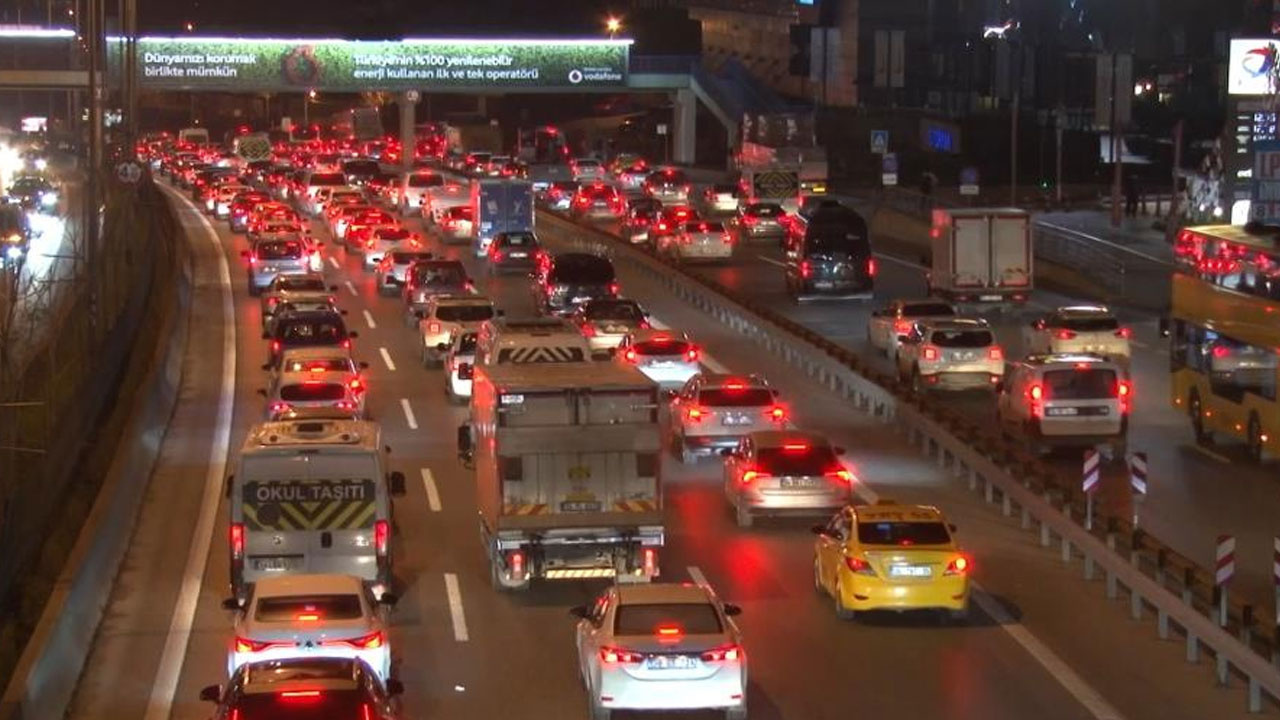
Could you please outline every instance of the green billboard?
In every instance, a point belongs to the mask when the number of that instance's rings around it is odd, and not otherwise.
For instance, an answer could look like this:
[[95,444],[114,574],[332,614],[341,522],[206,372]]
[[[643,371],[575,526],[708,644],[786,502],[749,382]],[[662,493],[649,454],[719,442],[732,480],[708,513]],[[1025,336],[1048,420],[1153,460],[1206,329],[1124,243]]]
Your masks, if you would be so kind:
[[297,91],[440,90],[581,90],[626,87],[630,40],[440,39],[411,39],[399,41],[358,41],[303,39],[164,38],[146,37],[138,39],[138,86],[145,90]]

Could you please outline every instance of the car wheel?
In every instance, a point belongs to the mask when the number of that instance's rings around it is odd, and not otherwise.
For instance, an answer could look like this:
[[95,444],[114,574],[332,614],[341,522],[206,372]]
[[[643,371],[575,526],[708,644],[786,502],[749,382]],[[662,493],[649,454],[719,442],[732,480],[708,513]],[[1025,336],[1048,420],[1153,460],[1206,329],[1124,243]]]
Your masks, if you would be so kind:
[[1213,436],[1212,431],[1205,428],[1201,402],[1198,393],[1193,390],[1190,395],[1188,402],[1188,410],[1191,420],[1194,438],[1198,445],[1208,445],[1213,443]]
[[836,617],[843,621],[852,621],[855,617],[855,611],[845,606],[839,581],[837,580],[836,584],[832,593],[834,609]]
[[747,720],[748,716],[748,712],[744,702],[743,706],[732,708],[727,708],[725,711],[725,716],[726,720]]
[[1255,413],[1250,413],[1247,432],[1247,446],[1249,459],[1255,463],[1262,463],[1264,454],[1264,444],[1259,419]]
[[752,527],[754,518],[750,511],[750,509],[740,502],[734,504],[735,514],[735,518],[737,526],[744,529]]
[[951,622],[957,624],[967,624],[970,615],[968,602],[966,602],[965,606],[959,609],[946,610],[947,619]]

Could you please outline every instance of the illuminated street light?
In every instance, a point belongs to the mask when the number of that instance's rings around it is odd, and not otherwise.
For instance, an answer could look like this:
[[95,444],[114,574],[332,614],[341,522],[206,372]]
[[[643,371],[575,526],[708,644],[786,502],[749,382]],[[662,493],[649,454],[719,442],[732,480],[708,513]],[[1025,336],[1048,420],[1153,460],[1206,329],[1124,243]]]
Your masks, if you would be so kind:
[[616,34],[622,29],[622,23],[620,18],[613,16],[607,18],[605,25],[611,39],[615,38]]
[[189,21],[185,23],[184,27],[187,32],[194,32],[194,22]]

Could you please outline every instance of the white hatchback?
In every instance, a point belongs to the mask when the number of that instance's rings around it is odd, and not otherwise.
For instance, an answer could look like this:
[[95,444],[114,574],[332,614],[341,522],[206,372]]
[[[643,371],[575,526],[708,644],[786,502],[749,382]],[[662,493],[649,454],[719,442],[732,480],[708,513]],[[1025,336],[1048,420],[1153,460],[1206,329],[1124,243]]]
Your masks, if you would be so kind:
[[1104,306],[1066,306],[1038,319],[1023,331],[1027,354],[1092,353],[1128,364],[1131,354],[1131,329],[1122,325],[1110,309]]

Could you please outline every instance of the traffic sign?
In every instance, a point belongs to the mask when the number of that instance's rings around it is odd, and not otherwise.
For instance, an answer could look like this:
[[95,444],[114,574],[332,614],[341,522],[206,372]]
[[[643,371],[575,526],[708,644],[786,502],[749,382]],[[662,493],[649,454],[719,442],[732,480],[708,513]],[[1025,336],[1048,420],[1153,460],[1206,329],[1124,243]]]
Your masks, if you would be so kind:
[[406,100],[411,103],[416,103],[420,100],[421,96],[419,90],[408,90],[405,94]]
[[660,123],[656,125],[656,135],[664,136],[668,134],[668,127],[666,123]]
[[979,176],[977,168],[973,167],[964,167],[960,173],[960,195],[979,195]]
[[1147,477],[1147,454],[1144,452],[1136,452],[1131,455],[1129,460],[1131,485],[1133,492],[1142,495],[1146,495],[1148,490]]
[[116,174],[118,179],[123,182],[129,184],[135,184],[140,181],[142,174],[142,169],[136,162],[122,162],[116,166]]
[[1236,542],[1234,536],[1228,535],[1218,535],[1215,556],[1215,584],[1220,587],[1224,586],[1230,582],[1234,575],[1235,569],[1235,546]]
[[895,153],[889,153],[887,152],[882,155],[882,184],[886,186],[898,185],[898,161]]
[[885,130],[872,130],[870,134],[870,138],[871,154],[883,154],[888,152],[889,133]]
[[1092,493],[1100,481],[1100,463],[1101,457],[1099,452],[1095,449],[1087,449],[1084,454],[1082,490],[1087,493]]
[[797,174],[793,172],[775,171],[768,171],[755,174],[753,186],[757,198],[780,199],[794,196],[799,193],[799,179]]

